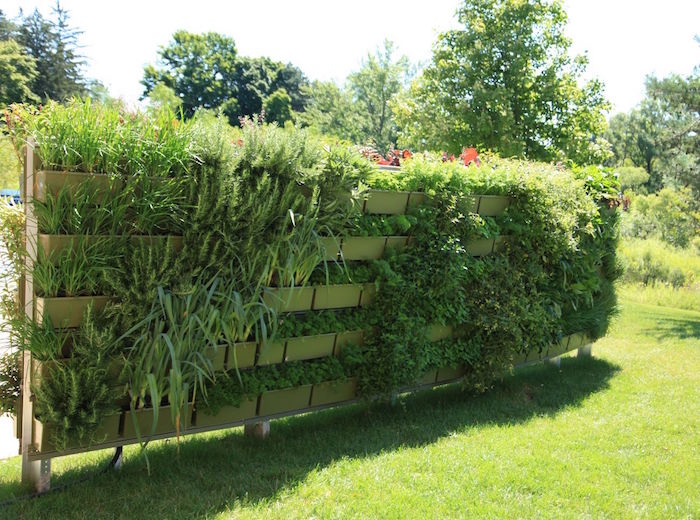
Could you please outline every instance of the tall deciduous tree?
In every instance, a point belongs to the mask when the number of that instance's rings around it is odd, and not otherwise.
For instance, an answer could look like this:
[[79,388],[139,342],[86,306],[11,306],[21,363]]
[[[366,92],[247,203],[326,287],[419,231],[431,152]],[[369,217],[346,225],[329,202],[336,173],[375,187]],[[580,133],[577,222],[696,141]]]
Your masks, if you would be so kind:
[[255,58],[238,56],[234,39],[218,33],[193,34],[186,31],[178,31],[173,36],[172,42],[159,50],[159,66],[149,65],[145,68],[143,81],[145,98],[159,83],[171,88],[180,99],[185,116],[191,117],[198,108],[221,109],[232,123],[237,123],[239,117],[261,113],[264,101],[278,91],[287,93],[292,111],[303,111],[308,98],[304,92],[307,81],[302,72],[295,66],[274,61],[266,57]]
[[394,47],[392,42],[385,40],[383,49],[379,50],[373,55],[368,55],[360,70],[349,75],[348,80],[348,86],[352,94],[361,121],[363,141],[372,143],[380,150],[384,151],[391,145],[396,143],[398,129],[395,122],[391,104],[395,96],[400,93],[405,86],[409,72],[409,62],[405,56],[394,60]]
[[630,164],[644,168],[650,176],[645,188],[655,192],[665,186],[690,187],[700,199],[700,74],[697,68],[694,73],[685,78],[675,74],[661,80],[650,75],[646,82],[647,91],[645,99],[635,108],[626,113],[618,114],[611,118],[606,137],[611,144],[614,157],[608,162],[613,165]]
[[15,40],[0,40],[0,106],[21,102],[36,102],[40,99],[31,91],[31,85],[37,73],[34,59],[26,54],[21,46]]
[[361,143],[364,139],[362,120],[359,110],[353,99],[352,93],[332,82],[315,81],[308,90],[309,102],[304,113],[299,115],[298,120],[304,125],[312,128],[322,134],[335,137],[355,143]]
[[195,34],[185,31],[177,31],[173,36],[173,41],[159,50],[161,67],[150,65],[146,66],[142,83],[145,87],[144,98],[160,83],[172,89],[182,101],[182,108],[186,116],[192,116],[197,108],[217,108],[230,97],[235,96],[236,86],[235,78],[237,50],[233,39],[214,32]]
[[560,2],[543,0],[464,0],[458,11],[458,19],[463,28],[442,33],[435,47],[432,63],[395,108],[404,142],[409,145],[459,152],[465,144],[493,150],[505,155],[544,160],[568,158],[578,163],[596,162],[606,155],[604,144],[597,139],[606,126],[603,111],[609,107],[603,96],[602,83],[593,80],[580,87],[579,79],[587,64],[586,57],[570,57],[571,42],[564,34],[567,16]]

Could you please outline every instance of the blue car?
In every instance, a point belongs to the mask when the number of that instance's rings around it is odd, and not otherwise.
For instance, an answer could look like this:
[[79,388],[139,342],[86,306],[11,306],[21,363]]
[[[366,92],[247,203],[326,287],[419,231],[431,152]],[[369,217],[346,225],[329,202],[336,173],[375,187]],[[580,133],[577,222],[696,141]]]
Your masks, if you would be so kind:
[[20,194],[19,190],[3,189],[0,192],[0,198],[5,198],[12,199],[10,203],[14,204],[18,204],[21,202],[20,198]]

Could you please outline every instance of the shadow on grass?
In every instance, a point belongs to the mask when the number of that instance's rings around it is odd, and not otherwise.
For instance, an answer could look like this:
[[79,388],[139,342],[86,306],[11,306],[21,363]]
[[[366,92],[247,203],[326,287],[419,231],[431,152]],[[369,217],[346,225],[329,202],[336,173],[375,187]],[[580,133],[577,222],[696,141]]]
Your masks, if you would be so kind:
[[643,332],[658,339],[663,339],[671,336],[680,339],[684,339],[695,338],[700,340],[700,318],[690,316],[681,318],[677,317],[655,316],[655,323],[653,328],[649,328]]
[[[135,449],[128,450],[123,470],[99,474],[87,483],[80,483],[63,492],[48,495],[0,510],[0,518],[53,518],[61,515],[82,518],[107,517],[140,518],[181,518],[202,517],[271,499],[302,482],[311,471],[322,469],[341,459],[370,457],[402,447],[417,447],[427,445],[453,433],[496,424],[517,424],[542,415],[554,415],[562,409],[579,405],[588,395],[606,388],[619,367],[604,360],[593,358],[563,358],[561,369],[540,365],[521,369],[486,394],[474,395],[463,392],[455,385],[405,396],[400,406],[378,405],[368,409],[364,406],[354,405],[272,422],[270,438],[264,441],[242,437],[240,428],[215,434],[195,436],[182,441],[178,449],[172,442],[153,444],[148,450],[152,471],[148,477],[144,460]],[[53,479],[53,485],[60,485],[96,472],[108,462],[110,453],[105,453],[78,467],[79,459],[68,460],[67,469]],[[16,480],[0,485],[0,501],[19,492],[19,471]]]

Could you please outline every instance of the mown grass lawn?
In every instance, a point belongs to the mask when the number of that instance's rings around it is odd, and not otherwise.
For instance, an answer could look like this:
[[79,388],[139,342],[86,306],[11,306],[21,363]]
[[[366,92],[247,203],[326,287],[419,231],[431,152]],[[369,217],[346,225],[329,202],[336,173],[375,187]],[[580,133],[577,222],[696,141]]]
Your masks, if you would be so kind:
[[[174,443],[160,443],[150,446],[151,477],[136,448],[127,449],[123,471],[104,473],[61,492],[0,509],[0,518],[131,518],[269,517],[286,518],[368,517],[411,518],[442,517],[625,517],[700,517],[700,313],[623,301],[622,312],[609,336],[595,344],[593,359],[564,358],[561,368],[538,366],[522,369],[485,395],[471,396],[451,387],[408,396],[397,406],[376,407],[369,411],[359,405],[275,422],[269,440],[262,442],[243,437],[240,429],[182,440],[178,456]],[[112,455],[110,451],[54,460],[54,486],[100,471]],[[0,463],[0,501],[21,495],[19,457]]]

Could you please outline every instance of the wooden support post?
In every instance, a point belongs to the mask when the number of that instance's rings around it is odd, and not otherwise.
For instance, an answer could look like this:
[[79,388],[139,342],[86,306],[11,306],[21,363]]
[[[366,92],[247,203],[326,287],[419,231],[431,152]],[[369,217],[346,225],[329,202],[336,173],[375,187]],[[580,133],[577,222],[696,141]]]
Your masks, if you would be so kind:
[[558,356],[554,357],[545,359],[547,363],[555,366],[558,368],[562,367],[561,366],[561,356]]
[[115,471],[119,471],[122,469],[123,461],[123,449],[122,445],[115,448],[115,455],[114,453],[112,464]]
[[253,423],[249,423],[244,425],[244,435],[249,437],[253,437],[259,439],[265,439],[269,436],[270,432],[270,421],[270,420]]
[[[47,492],[50,488],[50,476],[51,460],[47,459],[38,461],[28,459],[35,449],[34,440],[34,423],[33,402],[31,392],[32,366],[32,359],[30,351],[24,346],[22,373],[22,392],[21,441],[22,465],[22,482],[31,484],[37,492]],[[23,197],[25,216],[25,244],[26,252],[24,266],[24,292],[22,299],[25,314],[29,320],[34,320],[35,303],[33,281],[33,270],[37,255],[37,248],[38,228],[33,206],[34,186],[34,177],[37,166],[34,141],[29,138],[25,150],[25,166],[23,176]]]
[[577,357],[592,357],[592,343],[588,344],[578,348],[577,353]]

